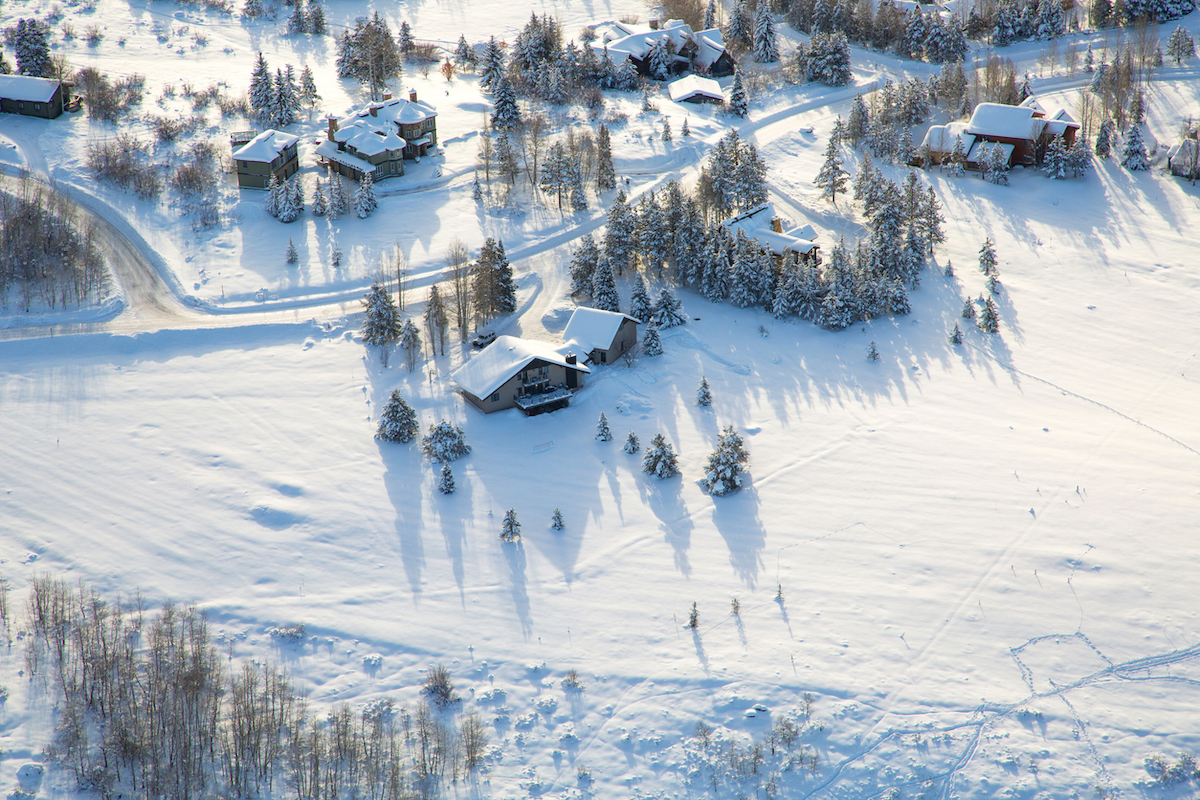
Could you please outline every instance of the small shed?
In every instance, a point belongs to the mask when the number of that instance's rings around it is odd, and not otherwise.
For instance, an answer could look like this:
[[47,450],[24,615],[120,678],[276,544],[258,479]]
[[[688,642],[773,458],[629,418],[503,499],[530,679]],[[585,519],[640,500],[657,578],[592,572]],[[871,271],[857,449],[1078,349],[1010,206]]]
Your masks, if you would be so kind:
[[273,174],[281,182],[298,172],[297,136],[276,130],[270,129],[256,136],[233,152],[239,188],[268,188]]
[[460,388],[465,399],[485,413],[517,407],[529,416],[566,407],[575,391],[582,386],[584,376],[590,372],[589,367],[578,363],[576,355],[566,347],[560,348],[548,343],[500,335],[493,343],[457,369],[451,376]]
[[70,102],[70,84],[57,80],[30,76],[12,75],[0,75],[0,111],[4,112],[53,119],[63,114],[64,106]]
[[636,345],[638,320],[626,314],[579,306],[573,313],[563,334],[564,341],[578,352],[584,354],[586,364],[610,364]]
[[723,93],[719,84],[716,80],[695,75],[689,75],[670,83],[667,88],[671,101],[678,102],[721,104],[725,102]]

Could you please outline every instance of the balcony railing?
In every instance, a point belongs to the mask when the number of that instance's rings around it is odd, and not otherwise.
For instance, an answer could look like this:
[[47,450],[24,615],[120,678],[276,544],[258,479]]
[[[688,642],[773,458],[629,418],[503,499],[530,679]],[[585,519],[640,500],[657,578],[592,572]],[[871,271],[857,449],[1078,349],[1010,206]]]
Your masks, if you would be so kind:
[[550,404],[569,400],[575,392],[562,384],[537,393],[529,393],[518,396],[515,400],[515,405],[526,412]]

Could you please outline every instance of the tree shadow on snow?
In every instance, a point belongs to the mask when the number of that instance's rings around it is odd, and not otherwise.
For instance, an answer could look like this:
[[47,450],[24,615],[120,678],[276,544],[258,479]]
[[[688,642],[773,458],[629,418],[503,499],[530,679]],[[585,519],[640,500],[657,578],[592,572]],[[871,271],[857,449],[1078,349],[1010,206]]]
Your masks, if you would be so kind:
[[422,463],[424,459],[415,443],[401,444],[376,440],[381,460],[385,467],[383,478],[386,491],[395,511],[395,531],[405,572],[415,604],[419,599],[422,586],[421,576],[425,561],[424,546],[421,533],[423,528]]
[[759,498],[753,485],[749,485],[730,495],[712,498],[714,507],[712,517],[715,526],[727,545],[730,555],[730,562],[738,576],[751,588],[755,588],[762,563],[761,553],[765,545],[766,533],[758,513]]
[[675,567],[686,577],[691,575],[691,568],[688,558],[691,534],[695,526],[682,496],[681,480],[678,476],[666,479],[662,479],[644,474],[638,486],[643,504],[648,507],[659,521],[659,527],[663,534],[665,540],[673,549]]
[[504,555],[510,570],[511,590],[515,609],[521,622],[524,637],[528,641],[532,634],[532,625],[529,600],[525,578],[526,560],[525,551],[522,542],[517,542],[503,545]]

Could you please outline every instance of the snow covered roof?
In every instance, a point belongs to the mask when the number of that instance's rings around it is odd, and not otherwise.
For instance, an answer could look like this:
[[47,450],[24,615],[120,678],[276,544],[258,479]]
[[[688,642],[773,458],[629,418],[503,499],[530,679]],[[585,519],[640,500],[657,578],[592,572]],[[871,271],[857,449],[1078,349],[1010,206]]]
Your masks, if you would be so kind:
[[233,153],[233,159],[244,161],[266,163],[271,163],[287,148],[299,142],[298,136],[272,129],[268,129],[256,136]]
[[569,344],[576,346],[579,352],[586,354],[598,349],[605,350],[612,346],[613,341],[623,321],[627,319],[637,323],[637,319],[626,314],[585,307],[577,307],[573,313],[563,333],[563,339]]
[[49,102],[60,85],[60,81],[49,79],[29,76],[7,75],[0,75],[0,98],[19,101],[36,102]]
[[1046,113],[1044,108],[1035,97],[1031,95],[1024,100],[1019,105],[1019,107],[1029,108],[1033,110],[1035,116],[1045,116]]
[[683,102],[693,97],[709,97],[724,102],[724,96],[719,83],[715,80],[694,75],[689,75],[669,83],[667,87],[670,99],[675,102]]
[[362,120],[356,120],[345,127],[340,127],[334,134],[335,140],[352,146],[358,153],[369,157],[388,151],[402,150],[406,145],[406,141],[395,133],[395,125],[385,125],[381,126],[369,124]]
[[344,151],[339,150],[335,141],[325,140],[318,145],[315,152],[319,156],[343,165],[361,173],[374,172],[376,167],[369,162]]
[[1034,109],[1027,106],[1012,106],[995,103],[981,103],[975,107],[968,126],[969,132],[975,135],[1028,140],[1037,139],[1045,122],[1034,118]]
[[352,113],[338,123],[339,130],[357,124],[383,130],[391,127],[393,131],[395,125],[408,125],[417,124],[437,116],[437,110],[428,103],[409,99],[394,98],[384,101],[371,103]]
[[967,132],[967,123],[953,122],[945,125],[936,125],[929,127],[921,146],[928,146],[931,152],[938,153],[951,153],[954,149],[956,138],[962,136],[964,154],[968,152],[975,141],[975,136]]
[[789,251],[807,253],[818,247],[815,232],[809,225],[797,228],[791,228],[780,232],[773,230],[773,222],[777,217],[773,203],[769,202],[722,223],[732,234],[740,230],[771,250],[775,255],[782,255]]
[[[698,66],[706,68],[716,62],[725,51],[722,35],[717,28],[693,32],[689,25],[681,20],[666,20],[657,30],[645,26],[611,22],[598,25],[596,29],[597,37],[590,45],[599,57],[606,49],[613,61],[619,61],[621,57],[632,57],[640,61],[646,59],[655,41],[669,40],[677,54],[690,42],[694,42],[697,48],[694,59]],[[686,61],[684,57],[676,55],[676,60]]]
[[486,398],[496,391],[507,381],[535,360],[538,359],[589,374],[589,368],[580,363],[568,364],[564,351],[566,346],[556,347],[552,344],[505,335],[500,337],[452,373],[452,378],[460,387],[478,398]]

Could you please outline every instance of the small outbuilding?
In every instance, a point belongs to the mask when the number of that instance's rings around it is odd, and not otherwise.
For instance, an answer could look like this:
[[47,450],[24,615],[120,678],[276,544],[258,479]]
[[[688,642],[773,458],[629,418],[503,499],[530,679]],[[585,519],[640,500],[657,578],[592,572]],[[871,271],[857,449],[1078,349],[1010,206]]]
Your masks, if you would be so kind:
[[725,102],[723,93],[719,84],[716,80],[695,75],[688,75],[668,84],[668,91],[671,101],[676,102],[703,103],[720,105]]
[[54,119],[62,114],[65,106],[70,103],[70,84],[57,80],[39,77],[16,75],[0,75],[0,112]]
[[563,334],[564,341],[577,352],[584,354],[586,364],[610,364],[636,346],[638,320],[630,315],[587,307],[579,307],[573,313]]
[[236,149],[233,153],[239,188],[268,188],[273,175],[282,183],[298,171],[297,136],[276,130],[271,129],[257,135]]
[[529,416],[566,407],[575,391],[583,386],[583,376],[590,372],[589,367],[578,363],[576,355],[568,348],[506,335],[497,337],[494,342],[457,369],[451,376],[469,402],[485,413],[517,407]]

